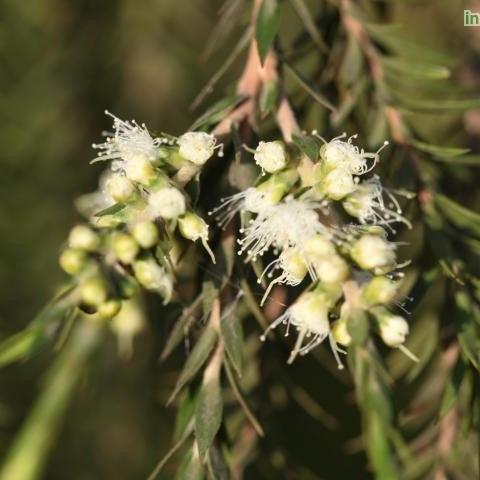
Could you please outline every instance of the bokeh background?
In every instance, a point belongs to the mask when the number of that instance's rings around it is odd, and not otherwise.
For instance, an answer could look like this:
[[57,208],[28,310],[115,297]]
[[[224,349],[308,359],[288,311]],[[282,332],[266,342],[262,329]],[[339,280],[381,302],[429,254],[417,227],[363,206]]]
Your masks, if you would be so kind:
[[[176,134],[185,131],[197,114],[189,111],[189,105],[241,35],[233,30],[231,40],[220,44],[206,60],[210,34],[216,23],[221,0],[0,0],[0,337],[4,337],[24,327],[52,294],[63,276],[57,265],[57,255],[71,224],[79,218],[72,199],[95,189],[101,166],[88,166],[93,154],[91,145],[110,124],[103,112],[107,108],[122,118],[134,118],[158,130]],[[116,341],[113,334],[99,353],[82,394],[74,400],[44,478],[51,479],[144,479],[170,443],[173,412],[164,409],[165,387],[175,381],[171,367],[161,368],[157,362],[163,328],[158,318],[136,342],[135,356],[127,362],[116,355]],[[334,436],[326,429],[310,436],[308,420],[292,407],[293,424],[277,417],[279,433],[290,439],[290,449],[303,448],[312,467],[316,464],[323,478],[368,478],[356,474],[364,461],[357,444],[344,442],[359,432],[359,419],[347,396],[340,430]],[[428,44],[447,46],[464,64],[465,82],[476,85],[476,31],[460,36],[463,1],[448,2],[400,2],[396,14],[408,31]],[[0,459],[39,391],[51,353],[45,352],[26,363],[12,366],[0,372]],[[323,372],[298,380],[307,384],[324,383],[325,408],[333,408],[348,388]],[[233,66],[208,100],[213,100],[233,82],[242,65]],[[472,137],[479,131],[479,118],[473,112],[464,122]],[[298,23],[288,12],[281,21],[287,31],[289,22]],[[247,1],[237,14],[248,17],[250,5]],[[164,479],[173,476],[167,469]],[[341,460],[348,454],[348,463]]]

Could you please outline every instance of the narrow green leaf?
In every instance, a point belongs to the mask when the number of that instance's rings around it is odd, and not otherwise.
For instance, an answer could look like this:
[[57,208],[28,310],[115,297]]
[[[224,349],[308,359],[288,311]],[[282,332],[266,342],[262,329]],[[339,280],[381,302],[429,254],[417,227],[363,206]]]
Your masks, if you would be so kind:
[[364,344],[367,339],[368,335],[369,328],[368,319],[364,312],[357,311],[348,318],[347,323],[347,329],[352,339],[353,343],[359,345]]
[[480,214],[472,211],[464,207],[445,196],[440,194],[435,195],[435,202],[440,212],[454,225],[458,228],[463,229],[477,236],[480,236]]
[[284,63],[285,71],[313,98],[320,104],[329,110],[335,113],[336,109],[329,101],[329,100],[320,93],[304,78],[302,74],[295,69],[292,65],[285,61]]
[[262,65],[272,44],[278,32],[280,24],[280,10],[277,0],[262,0],[258,13],[256,25],[255,35],[258,47],[258,51]]
[[214,378],[203,384],[198,399],[195,414],[195,433],[199,451],[200,459],[204,459],[221,425],[223,412],[223,403],[219,378]]
[[214,285],[213,281],[207,281],[202,283],[202,300],[203,314],[205,318],[210,314],[214,300],[218,297],[218,289]]
[[184,458],[179,468],[176,476],[176,480],[203,480],[205,477],[205,471],[202,463],[198,455],[197,451],[197,447],[195,443],[194,443],[191,449],[187,453]]
[[436,113],[441,112],[460,112],[480,108],[480,98],[452,100],[415,98],[410,96],[397,99],[400,107],[413,112]]
[[315,162],[318,160],[320,147],[319,141],[315,138],[310,136],[306,136],[294,134],[292,137],[293,141],[303,153],[313,161]]
[[207,326],[188,357],[174,389],[174,390],[167,403],[168,406],[180,391],[197,373],[203,365],[209,356],[217,340],[217,333],[214,328]]
[[190,126],[189,130],[196,130],[208,127],[218,122],[225,117],[227,113],[247,99],[247,95],[233,95],[225,98],[217,102],[203,114]]
[[457,157],[465,154],[470,152],[470,149],[451,147],[447,147],[428,144],[423,142],[411,139],[410,144],[420,150],[431,154],[435,156],[447,158]]
[[254,428],[260,436],[264,436],[264,432],[259,421],[255,416],[243,394],[240,387],[237,382],[229,364],[228,360],[224,360],[224,366],[227,377],[236,398],[243,410],[246,416],[249,420]]
[[274,110],[278,97],[278,86],[276,81],[270,80],[262,85],[262,89],[260,95],[259,104],[260,112],[263,119],[270,113]]
[[242,349],[243,351],[243,334],[241,322],[233,313],[224,317],[221,322],[221,331],[226,351],[228,356],[237,375],[241,378],[243,361]]
[[34,346],[38,339],[39,333],[39,329],[35,328],[28,328],[8,338],[0,344],[0,368],[14,362],[25,358],[29,356]]
[[328,52],[328,48],[324,41],[320,32],[316,25],[315,20],[309,10],[304,0],[290,0],[293,6],[299,17],[302,21],[306,31],[307,31],[319,49],[323,52]]
[[344,85],[347,86],[355,85],[358,81],[361,75],[364,63],[364,57],[358,41],[353,35],[348,35],[345,52],[342,59],[339,72],[339,78]]
[[440,65],[424,63],[414,63],[398,57],[382,57],[381,62],[385,69],[390,71],[395,75],[399,74],[421,79],[425,79],[438,80],[450,78],[451,73],[450,69],[444,66]]
[[229,470],[222,451],[217,445],[217,442],[214,442],[211,446],[209,451],[207,467],[208,467],[208,471],[213,480],[229,480]]
[[107,215],[114,215],[118,213],[126,208],[126,205],[121,203],[117,203],[117,204],[112,205],[94,214],[95,217],[101,217]]

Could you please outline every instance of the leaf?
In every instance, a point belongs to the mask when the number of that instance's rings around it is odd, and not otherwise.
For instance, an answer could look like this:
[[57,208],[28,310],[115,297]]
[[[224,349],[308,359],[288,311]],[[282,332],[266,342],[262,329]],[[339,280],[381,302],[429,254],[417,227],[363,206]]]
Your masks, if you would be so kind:
[[196,444],[194,441],[192,448],[188,451],[183,460],[179,468],[176,476],[176,480],[203,480],[205,476],[205,473],[203,465],[199,458]]
[[213,480],[229,480],[229,470],[223,454],[220,448],[216,445],[215,441],[211,446],[209,452],[208,461],[207,465],[209,473]]
[[280,23],[280,9],[277,0],[262,0],[258,13],[256,23],[255,36],[257,43],[259,56],[262,64],[263,64],[267,54],[271,47],[279,29]]
[[328,48],[324,41],[313,17],[304,1],[305,0],[290,0],[294,8],[304,25],[305,29],[309,34],[319,49],[323,52],[328,52]]
[[221,333],[224,341],[224,345],[228,356],[237,375],[240,377],[242,373],[243,359],[242,351],[243,347],[243,333],[240,320],[233,314],[224,317],[221,322]]
[[209,326],[208,325],[203,332],[192,351],[188,357],[174,389],[174,390],[167,403],[167,407],[169,405],[180,391],[197,373],[203,365],[209,356],[217,340],[217,333],[215,329]]
[[364,63],[364,59],[358,40],[353,35],[349,34],[347,38],[347,42],[345,52],[339,70],[339,78],[344,85],[347,86],[355,85],[358,81],[361,75]]
[[367,339],[368,335],[369,328],[368,319],[365,313],[361,311],[357,311],[350,315],[347,321],[347,329],[352,339],[353,343],[359,345],[364,344]]
[[213,281],[207,281],[202,284],[202,299],[203,314],[206,318],[210,313],[212,309],[213,302],[218,296],[218,289],[214,285]]
[[440,410],[438,415],[441,418],[445,416],[455,403],[459,394],[460,388],[464,378],[467,371],[465,367],[465,363],[461,359],[457,361],[451,376],[446,386],[442,399]]
[[236,398],[243,410],[246,416],[249,420],[256,431],[260,436],[264,436],[264,432],[262,427],[249,406],[234,376],[230,366],[228,360],[224,361],[224,366],[227,377]]
[[413,139],[408,142],[415,147],[420,150],[431,154],[435,156],[447,158],[457,157],[465,154],[470,152],[470,149],[451,147],[446,147],[442,146],[432,145],[419,141]]
[[319,156],[320,145],[317,139],[313,137],[309,136],[305,136],[293,134],[292,139],[293,141],[303,153],[313,161],[315,162],[318,160]]
[[95,217],[101,217],[107,215],[114,215],[118,213],[126,208],[126,205],[121,203],[117,203],[117,204],[112,205],[94,214]]
[[318,92],[295,68],[288,63],[289,62],[284,61],[284,65],[286,72],[290,74],[295,81],[311,96],[320,104],[329,110],[335,113],[336,108],[330,103],[328,99]]
[[276,104],[278,97],[278,87],[277,82],[273,80],[266,81],[268,82],[262,84],[262,89],[260,95],[259,101],[259,105],[260,111],[262,118],[265,118],[268,114],[272,112]]
[[475,315],[474,307],[470,298],[466,291],[458,291],[455,296],[456,313],[455,317],[460,345],[464,354],[476,369],[480,371],[480,328],[476,324],[474,319]]
[[434,113],[443,112],[460,112],[480,108],[480,98],[452,100],[435,99],[413,98],[409,96],[407,97],[399,98],[399,106],[407,110],[414,112]]
[[189,128],[189,130],[196,130],[207,127],[216,123],[226,116],[227,113],[245,101],[248,97],[245,95],[233,95],[225,98],[217,102],[196,120]]
[[440,212],[454,225],[458,228],[467,230],[474,235],[480,236],[480,214],[472,211],[462,206],[445,196],[438,193],[435,197],[435,202]]
[[414,63],[398,57],[382,57],[381,62],[384,67],[387,71],[390,70],[395,75],[401,74],[421,79],[425,79],[438,80],[450,78],[451,73],[450,69],[441,65],[425,63]]
[[189,389],[185,389],[184,393],[181,397],[177,410],[175,420],[175,424],[173,437],[177,440],[184,436],[188,430],[188,428],[193,426],[193,417],[195,409],[196,397],[190,393]]
[[219,379],[218,377],[215,377],[202,385],[198,399],[195,414],[195,431],[200,457],[203,461],[221,425],[223,412],[223,403]]

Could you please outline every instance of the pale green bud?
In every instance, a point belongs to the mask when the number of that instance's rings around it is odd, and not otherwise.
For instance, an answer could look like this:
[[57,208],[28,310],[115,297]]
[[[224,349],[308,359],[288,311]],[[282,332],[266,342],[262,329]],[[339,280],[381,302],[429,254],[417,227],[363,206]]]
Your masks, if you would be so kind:
[[155,182],[157,175],[154,168],[152,164],[148,159],[146,155],[139,154],[134,156],[130,156],[127,162],[125,162],[124,170],[127,178],[131,180],[142,184],[148,186]]
[[132,263],[139,252],[140,249],[138,244],[133,237],[126,233],[115,233],[112,239],[112,248],[115,255],[122,263],[127,264]]
[[287,273],[289,277],[297,282],[301,282],[306,275],[308,271],[307,266],[301,256],[294,248],[286,249],[282,254],[281,259],[281,266],[283,270]]
[[109,319],[115,317],[120,311],[122,307],[122,302],[116,299],[111,299],[101,304],[98,308],[97,312],[100,317],[105,319]]
[[108,295],[108,291],[107,286],[105,282],[101,277],[95,276],[88,279],[84,281],[80,287],[80,297],[83,303],[89,306],[97,307],[106,302]]
[[172,219],[177,218],[185,213],[186,209],[186,201],[184,195],[177,189],[173,187],[165,187],[151,193],[148,200],[149,209],[154,217],[161,217],[165,219]]
[[133,237],[142,248],[148,249],[156,245],[159,239],[158,230],[155,223],[146,221],[148,222],[141,222],[134,225],[131,232]]
[[380,334],[383,341],[387,346],[394,347],[400,347],[404,343],[409,332],[409,325],[403,317],[390,314],[384,314],[378,318]]
[[179,219],[179,228],[181,235],[185,238],[190,240],[195,241],[202,238],[208,238],[208,226],[204,220],[196,214],[189,212],[187,212],[184,216]]
[[124,176],[119,174],[112,174],[107,181],[106,186],[107,191],[112,198],[117,202],[124,203],[130,202],[136,199],[136,190],[135,186],[131,180]]
[[327,238],[324,235],[318,234],[309,239],[304,242],[303,246],[303,250],[308,260],[312,260],[331,255],[335,255],[336,251],[334,246],[332,242]]
[[351,256],[356,263],[363,269],[370,270],[380,269],[394,265],[396,258],[393,244],[378,236],[367,234],[359,238],[353,245],[351,249]]
[[336,343],[345,346],[350,346],[352,339],[348,331],[346,319],[339,319],[332,323],[331,329],[333,337]]
[[100,239],[97,233],[92,230],[91,228],[86,225],[76,225],[70,232],[68,239],[68,243],[71,248],[76,249],[82,250],[90,252],[96,251],[100,245]]
[[363,297],[364,301],[368,306],[375,305],[385,305],[391,303],[397,294],[398,287],[397,283],[384,276],[376,276],[363,288]]
[[122,224],[122,220],[114,215],[108,214],[104,215],[97,218],[96,221],[95,225],[99,228],[111,229],[117,227],[121,222]]
[[81,250],[68,248],[62,252],[59,258],[59,263],[61,267],[67,274],[71,275],[75,275],[81,271],[84,267],[86,263],[87,259],[87,255],[85,251]]
[[320,187],[323,193],[329,198],[337,201],[342,199],[355,190],[355,183],[352,175],[346,168],[338,167],[326,174],[321,182]]
[[325,256],[313,262],[313,267],[320,281],[327,283],[338,283],[343,281],[349,276],[349,267],[343,258],[335,254],[333,255]]
[[153,258],[135,261],[133,265],[133,270],[138,281],[142,286],[148,290],[158,291],[163,296],[166,304],[170,299],[173,292],[173,281],[171,277],[161,266],[157,264]]

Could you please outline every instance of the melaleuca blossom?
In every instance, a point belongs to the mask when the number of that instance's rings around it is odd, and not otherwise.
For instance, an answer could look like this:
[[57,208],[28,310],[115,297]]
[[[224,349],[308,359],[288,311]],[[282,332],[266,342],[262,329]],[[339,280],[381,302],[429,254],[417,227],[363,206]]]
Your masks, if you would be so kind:
[[152,135],[144,124],[122,120],[107,112],[113,119],[113,131],[103,143],[93,145],[100,153],[93,161],[109,161],[109,167],[101,176],[98,192],[82,197],[78,203],[89,224],[77,225],[70,233],[67,247],[60,256],[60,264],[67,273],[73,276],[79,287],[80,306],[90,313],[95,312],[102,316],[116,316],[123,301],[131,297],[139,287],[156,292],[163,298],[165,303],[169,302],[174,293],[173,283],[174,275],[171,251],[183,238],[193,242],[200,239],[214,263],[215,258],[208,244],[208,225],[192,210],[191,201],[184,188],[185,182],[178,179],[178,172],[185,168],[197,175],[201,167],[217,152],[221,153],[221,147],[213,135],[205,132],[188,132],[178,137],[163,134],[160,138]]
[[[222,204],[210,213],[216,215],[220,225],[224,226],[240,213],[241,222],[238,255],[244,255],[246,262],[262,262],[264,258],[273,255],[259,276],[258,283],[269,280],[260,305],[264,305],[275,285],[298,286],[310,282],[307,291],[321,289],[342,292],[342,285],[353,280],[365,294],[361,296],[357,307],[367,312],[379,305],[389,308],[398,289],[398,285],[384,275],[391,275],[404,265],[397,262],[397,244],[388,240],[388,232],[393,233],[392,223],[399,222],[410,228],[410,223],[403,216],[399,202],[390,191],[382,186],[379,177],[370,173],[379,160],[379,155],[387,142],[373,154],[353,145],[354,135],[344,142],[343,135],[319,146],[317,161],[310,166],[308,181],[305,181],[305,171],[296,170],[303,154],[292,145],[286,146],[281,142],[261,142],[255,150],[245,147],[252,153],[263,174],[271,172],[266,178],[244,191],[222,199]],[[303,296],[272,323],[268,331],[283,323],[295,326],[298,334],[290,362],[299,354],[305,354],[329,336],[334,345],[336,336],[344,346],[351,342],[346,318],[337,320],[332,330],[328,316],[334,310],[341,310],[348,300],[340,293],[334,301],[324,302],[325,294],[310,303],[311,295]],[[339,351],[336,344],[333,350],[336,357]],[[381,332],[378,322],[378,332],[385,337],[385,329]],[[289,151],[288,156],[281,153]]]

